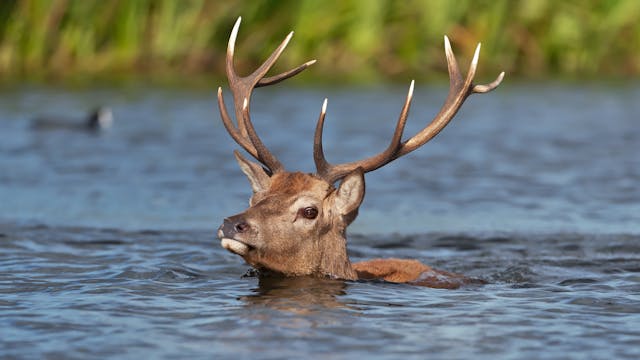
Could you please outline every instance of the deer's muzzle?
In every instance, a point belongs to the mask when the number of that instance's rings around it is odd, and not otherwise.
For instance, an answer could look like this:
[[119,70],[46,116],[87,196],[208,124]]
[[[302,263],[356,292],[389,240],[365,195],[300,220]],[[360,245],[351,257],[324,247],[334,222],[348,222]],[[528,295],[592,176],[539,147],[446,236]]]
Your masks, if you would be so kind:
[[221,240],[221,246],[226,249],[234,253],[243,256],[253,247],[237,239],[238,235],[248,232],[251,228],[249,224],[245,221],[243,217],[237,215],[227,218],[225,218],[222,225],[218,228],[218,236]]

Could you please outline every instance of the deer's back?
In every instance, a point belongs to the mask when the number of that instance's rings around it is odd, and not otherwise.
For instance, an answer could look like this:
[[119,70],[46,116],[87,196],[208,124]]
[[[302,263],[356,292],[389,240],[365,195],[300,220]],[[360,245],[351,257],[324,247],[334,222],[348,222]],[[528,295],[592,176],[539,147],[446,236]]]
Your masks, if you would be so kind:
[[434,269],[416,260],[404,259],[390,258],[388,259],[376,259],[354,263],[353,267],[357,274],[360,280],[382,280],[397,283],[411,283],[409,284],[435,288],[456,289],[465,284],[478,283],[483,283],[477,279],[468,278],[462,275]]

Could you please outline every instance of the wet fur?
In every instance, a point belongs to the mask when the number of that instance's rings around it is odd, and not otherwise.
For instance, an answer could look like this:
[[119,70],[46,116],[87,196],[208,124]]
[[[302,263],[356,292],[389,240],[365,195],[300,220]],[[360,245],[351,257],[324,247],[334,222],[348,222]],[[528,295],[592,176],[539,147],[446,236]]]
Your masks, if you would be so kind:
[[[351,175],[357,180],[350,180],[354,185],[345,190],[341,187],[336,188],[316,175],[297,172],[287,172],[277,173],[269,177],[257,176],[253,171],[246,172],[252,183],[258,184],[254,188],[255,192],[250,201],[251,206],[246,211],[231,218],[241,218],[256,227],[255,231],[237,235],[237,239],[251,245],[253,249],[243,256],[244,260],[257,269],[281,274],[285,276],[300,276],[311,275],[348,280],[370,280],[377,279],[398,283],[407,283],[428,287],[453,289],[472,281],[461,275],[436,270],[416,260],[400,259],[376,259],[352,264],[347,254],[346,227],[357,217],[357,211],[363,196],[351,195],[351,191],[364,191],[364,178],[362,173]],[[318,206],[319,214],[315,220],[300,219],[295,213],[295,205],[304,198]],[[347,203],[353,201],[352,208],[339,209],[336,203]],[[251,169],[254,164],[244,164],[240,158],[242,170]],[[297,228],[296,221],[313,221]],[[338,200],[339,196],[356,198]]]

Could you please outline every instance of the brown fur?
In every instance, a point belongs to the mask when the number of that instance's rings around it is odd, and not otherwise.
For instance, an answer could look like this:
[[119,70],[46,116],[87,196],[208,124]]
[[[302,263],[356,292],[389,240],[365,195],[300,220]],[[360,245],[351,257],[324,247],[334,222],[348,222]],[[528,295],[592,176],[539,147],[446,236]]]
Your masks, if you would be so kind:
[[432,269],[428,266],[416,260],[400,259],[391,258],[389,259],[375,259],[352,264],[354,269],[357,273],[359,279],[367,280],[376,279],[382,279],[386,281],[400,283],[410,282],[415,280],[424,272]]
[[295,195],[304,192],[312,192],[320,190],[327,192],[333,189],[333,187],[316,176],[312,174],[306,174],[299,172],[286,172],[274,174],[271,178],[271,184],[268,192]]
[[474,283],[478,283],[477,280],[467,278],[461,275],[434,269],[416,260],[389,258],[391,259],[376,259],[354,263],[353,268],[357,273],[359,279],[366,280],[370,280],[379,279],[396,283],[407,283],[434,288],[456,289],[465,284]]
[[[250,209],[227,220],[249,223],[250,229],[242,233],[234,234],[234,239],[251,246],[251,250],[241,256],[253,267],[290,276],[316,275],[349,280],[368,280],[377,279],[398,283],[406,283],[437,288],[456,288],[470,281],[463,276],[433,269],[416,260],[396,259],[377,259],[356,263],[352,265],[347,254],[346,235],[346,228],[357,214],[357,208],[360,204],[364,189],[364,180],[361,173],[353,175],[351,183],[343,188],[343,184],[337,189],[326,181],[312,174],[283,172],[274,174],[258,186],[260,190],[252,196]],[[308,206],[318,207],[318,215],[316,219],[309,220],[300,216],[298,212]],[[249,173],[251,181],[259,181],[253,174]],[[222,233],[221,237],[228,237]]]

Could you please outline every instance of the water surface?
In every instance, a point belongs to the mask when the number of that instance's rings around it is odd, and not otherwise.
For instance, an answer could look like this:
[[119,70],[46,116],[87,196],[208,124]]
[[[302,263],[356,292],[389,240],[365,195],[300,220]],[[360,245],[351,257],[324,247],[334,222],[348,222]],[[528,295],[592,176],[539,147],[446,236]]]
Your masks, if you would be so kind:
[[[3,91],[0,101],[0,354],[9,358],[278,358],[429,357],[438,358],[639,358],[640,330],[640,122],[640,86],[627,84],[507,84],[491,94],[472,97],[449,127],[423,148],[367,176],[367,195],[359,217],[350,229],[350,255],[356,260],[383,257],[415,258],[436,267],[485,279],[489,285],[452,290],[439,290],[377,282],[346,282],[312,279],[261,280],[242,276],[248,270],[238,257],[220,248],[214,234],[223,217],[243,210],[251,190],[230,154],[235,147],[218,120],[214,90],[155,89],[142,87],[69,90],[30,87]],[[311,138],[323,97],[330,98],[324,148],[330,161],[344,162],[370,155],[386,147],[406,89],[399,87],[345,89],[286,88],[258,89],[251,112],[258,131],[289,170],[313,171]],[[98,104],[112,106],[116,122],[109,132],[97,134],[68,130],[34,130],[29,119],[45,113],[79,118]],[[436,86],[417,88],[407,132],[416,132],[436,111],[447,89]]]

